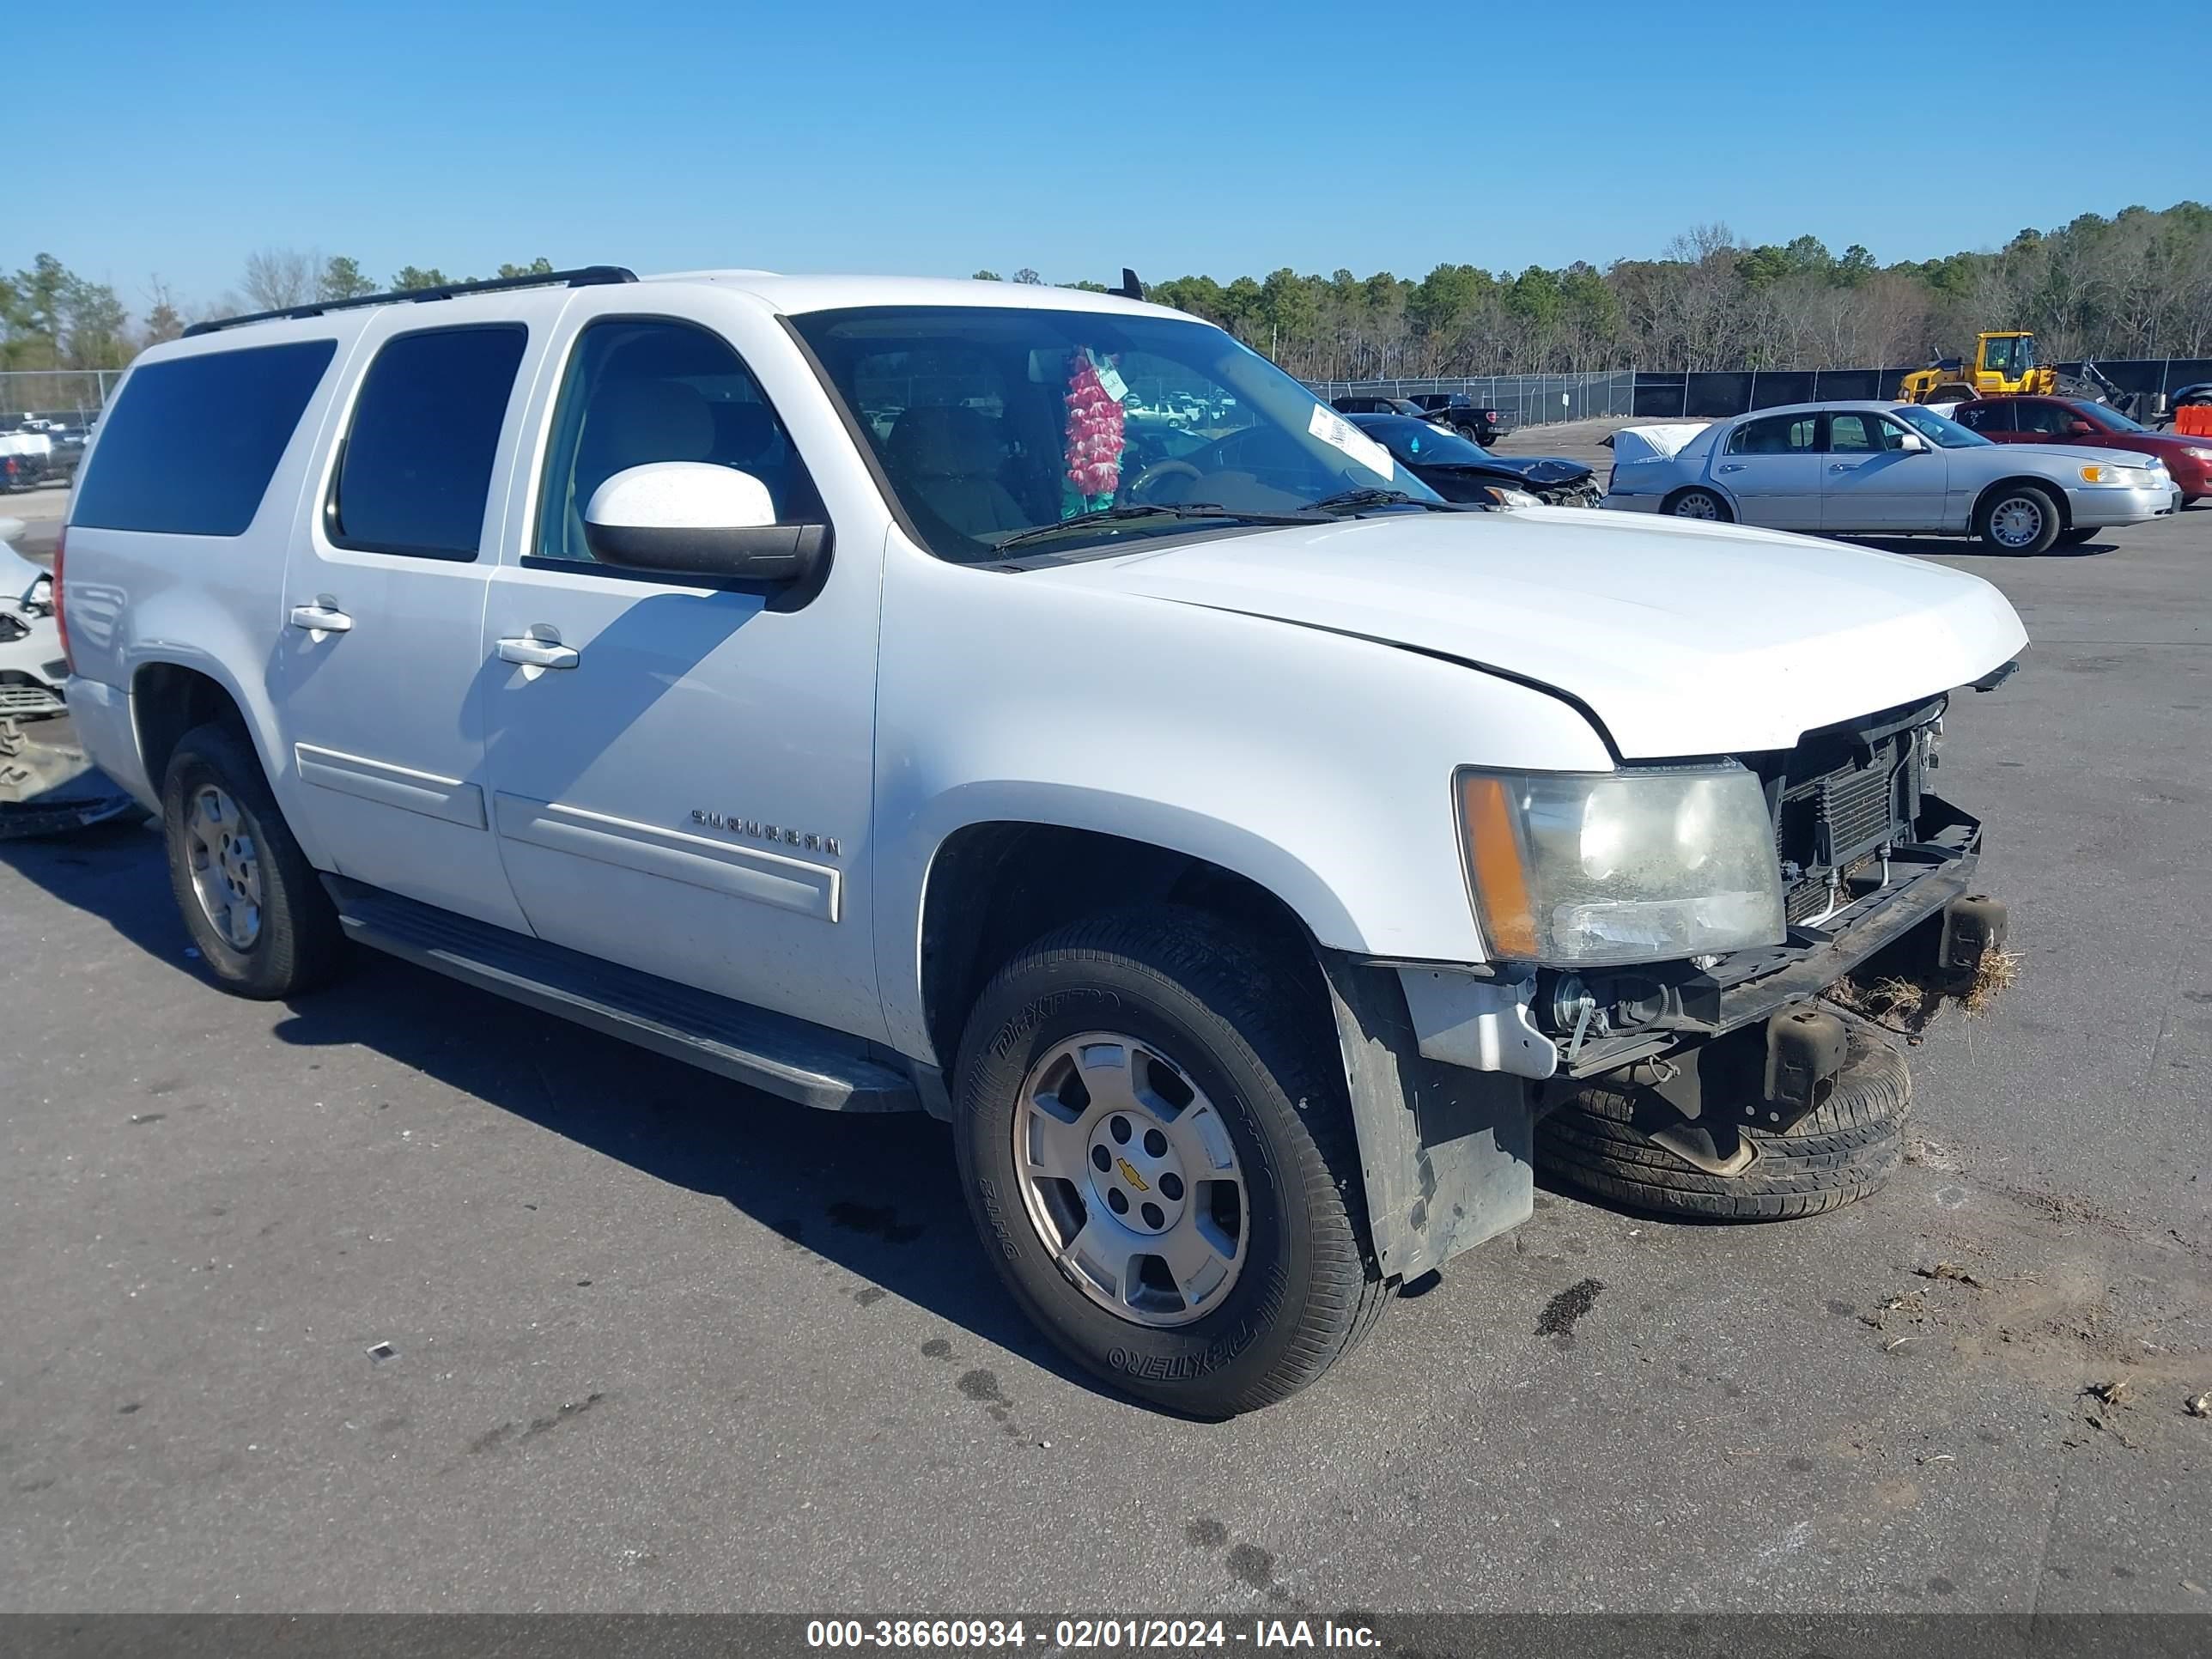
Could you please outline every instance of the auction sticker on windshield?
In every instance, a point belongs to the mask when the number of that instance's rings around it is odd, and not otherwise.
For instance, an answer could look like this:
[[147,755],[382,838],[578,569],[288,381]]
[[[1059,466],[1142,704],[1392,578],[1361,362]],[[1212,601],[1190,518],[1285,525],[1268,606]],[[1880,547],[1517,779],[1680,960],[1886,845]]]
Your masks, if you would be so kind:
[[1310,432],[1388,482],[1393,476],[1393,462],[1386,448],[1334,411],[1316,404],[1310,418]]
[[1094,350],[1088,353],[1091,362],[1097,371],[1101,386],[1114,401],[1124,404],[1127,400],[1127,388],[1125,381],[1111,362]]

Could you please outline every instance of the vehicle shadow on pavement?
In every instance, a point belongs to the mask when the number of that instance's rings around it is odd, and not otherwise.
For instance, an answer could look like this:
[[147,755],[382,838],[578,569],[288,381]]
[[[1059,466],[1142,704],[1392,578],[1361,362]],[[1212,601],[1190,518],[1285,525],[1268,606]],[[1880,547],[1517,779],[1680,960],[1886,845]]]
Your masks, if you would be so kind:
[[1845,544],[1903,555],[1942,554],[1954,556],[1985,556],[2009,561],[2026,558],[2068,559],[2100,556],[2118,550],[2118,544],[2106,536],[2075,545],[2055,545],[2039,555],[2008,555],[1994,553],[1978,540],[1961,542],[1954,539],[1923,537],[1836,537]]
[[[960,1194],[948,1130],[924,1114],[843,1115],[805,1109],[379,955],[362,951],[338,983],[289,1005],[272,1029],[280,1042],[304,1048],[366,1048],[457,1091],[662,1181],[721,1200],[779,1236],[795,1268],[811,1265],[863,1309],[891,1294],[1088,1390],[1111,1393],[1052,1348],[1012,1302],[986,1261]],[[158,839],[134,823],[64,838],[0,844],[0,860],[61,902],[106,921],[125,940],[207,984],[175,913]],[[760,1285],[761,1295],[787,1303],[787,1285]]]

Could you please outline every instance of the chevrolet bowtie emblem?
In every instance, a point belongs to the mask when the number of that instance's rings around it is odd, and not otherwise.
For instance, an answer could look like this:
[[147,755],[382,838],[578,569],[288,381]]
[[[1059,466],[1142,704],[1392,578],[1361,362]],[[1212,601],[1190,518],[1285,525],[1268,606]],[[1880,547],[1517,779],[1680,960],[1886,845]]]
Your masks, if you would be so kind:
[[1151,1188],[1149,1184],[1127,1158],[1123,1158],[1118,1160],[1120,1172],[1127,1182],[1141,1192],[1149,1192]]

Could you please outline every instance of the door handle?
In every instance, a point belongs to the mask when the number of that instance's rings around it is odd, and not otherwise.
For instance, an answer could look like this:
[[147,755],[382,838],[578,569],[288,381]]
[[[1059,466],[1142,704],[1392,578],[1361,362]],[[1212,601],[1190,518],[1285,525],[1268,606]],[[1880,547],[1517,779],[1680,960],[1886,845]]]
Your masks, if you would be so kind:
[[1831,464],[1828,469],[1831,472],[1843,472],[1857,470],[1861,463],[1847,463],[1837,462]]
[[289,622],[292,626],[315,632],[329,634],[344,633],[350,630],[354,622],[349,615],[330,605],[319,603],[295,606],[289,612]]
[[499,659],[508,662],[540,669],[565,670],[575,668],[580,663],[580,653],[576,648],[554,641],[525,636],[500,638],[495,644]]
[[1744,470],[1744,464],[1723,464],[1716,470],[1723,473],[1729,473],[1740,471]]

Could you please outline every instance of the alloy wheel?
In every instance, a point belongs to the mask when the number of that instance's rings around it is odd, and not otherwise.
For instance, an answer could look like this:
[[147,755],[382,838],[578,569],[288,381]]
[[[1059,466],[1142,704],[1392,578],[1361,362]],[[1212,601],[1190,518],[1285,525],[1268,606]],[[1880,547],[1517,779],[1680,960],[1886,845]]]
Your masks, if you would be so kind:
[[204,916],[219,937],[240,951],[251,950],[261,934],[263,891],[255,825],[234,797],[218,787],[207,784],[194,793],[186,822],[187,855],[193,890]]
[[1990,521],[1993,538],[2001,544],[2009,548],[2032,546],[2042,532],[2045,512],[2038,501],[2026,496],[2013,496],[2000,501],[1992,511]]
[[1155,1045],[1125,1034],[1094,1031],[1062,1041],[1042,1055],[1024,1077],[1013,1121],[1014,1161],[1029,1219],[1062,1271],[1092,1302],[1132,1323],[1159,1328],[1187,1324],[1220,1306],[1237,1282],[1247,1255],[1249,1215],[1244,1177],[1225,1121],[1182,1067]]

